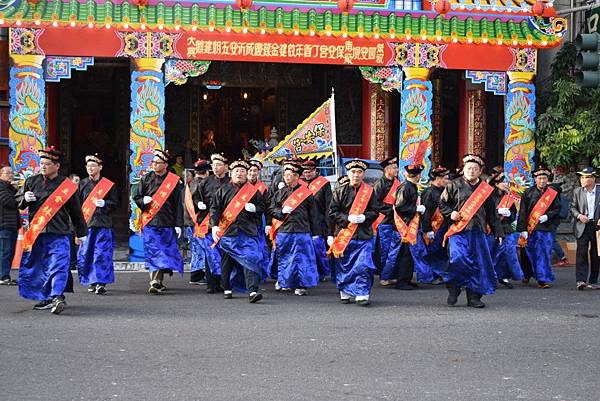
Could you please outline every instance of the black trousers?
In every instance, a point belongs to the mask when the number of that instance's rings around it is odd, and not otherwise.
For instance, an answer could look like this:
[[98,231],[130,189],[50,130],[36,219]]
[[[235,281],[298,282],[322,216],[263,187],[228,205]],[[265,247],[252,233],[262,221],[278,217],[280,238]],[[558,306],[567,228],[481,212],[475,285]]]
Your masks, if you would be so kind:
[[[229,255],[225,252],[222,253],[221,268],[221,285],[224,290],[231,290],[231,273],[235,267],[240,265]],[[258,274],[255,272],[246,268],[243,268],[243,272],[244,274],[246,287],[250,293],[258,291],[260,280]]]
[[411,283],[414,271],[414,261],[411,253],[409,244],[404,242],[401,245],[395,265],[398,273],[397,276],[397,285],[405,283]]
[[205,277],[207,284],[207,289],[209,289],[215,291],[220,291],[221,289],[220,284],[221,280],[221,276],[217,275],[214,275],[211,271],[208,261],[209,260],[205,260]]
[[588,222],[581,237],[577,239],[576,262],[576,281],[581,281],[593,284],[597,284],[598,280],[600,262],[597,249],[596,230],[596,222]]
[[523,248],[518,248],[520,256],[520,262],[524,276],[524,279],[530,280],[533,276],[533,272],[531,263],[527,254],[526,251],[525,247],[521,247]]
[[203,280],[205,276],[205,271],[203,270],[198,270],[190,273],[190,281],[195,282],[197,282]]

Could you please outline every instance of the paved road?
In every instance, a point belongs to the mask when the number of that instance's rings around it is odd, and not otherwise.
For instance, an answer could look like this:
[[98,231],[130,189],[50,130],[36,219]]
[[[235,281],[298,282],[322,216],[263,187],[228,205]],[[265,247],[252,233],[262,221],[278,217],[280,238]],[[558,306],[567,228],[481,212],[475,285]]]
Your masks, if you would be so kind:
[[80,285],[76,294],[68,296],[68,307],[61,316],[31,309],[32,302],[18,298],[16,288],[0,287],[0,400],[216,400],[286,400],[599,400],[600,361],[600,291],[578,292],[572,286],[573,268],[563,268],[557,271],[557,286],[546,291],[533,288],[500,289],[494,296],[484,298],[489,306],[481,311],[462,306],[451,308],[445,306],[446,291],[438,286],[407,292],[375,287],[373,305],[369,308],[339,304],[333,284],[327,282],[306,297],[275,293],[269,284],[263,304],[249,305],[242,296],[227,302],[218,295],[208,295],[177,277],[168,280],[169,292],[159,296],[146,295],[146,273],[120,273],[108,296],[90,295]]

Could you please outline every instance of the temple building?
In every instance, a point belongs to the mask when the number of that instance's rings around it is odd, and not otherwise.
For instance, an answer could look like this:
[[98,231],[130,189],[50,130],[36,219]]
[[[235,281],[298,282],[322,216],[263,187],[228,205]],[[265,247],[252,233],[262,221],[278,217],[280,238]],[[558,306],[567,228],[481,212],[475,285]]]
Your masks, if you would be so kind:
[[[275,1],[243,0],[188,1],[122,0],[0,0],[0,156],[24,176],[34,170],[39,160],[34,150],[47,144],[57,145],[66,155],[65,169],[83,173],[84,155],[97,150],[108,160],[102,173],[118,183],[125,207],[128,202],[129,188],[149,166],[154,148],[164,147],[188,157],[202,155],[213,147],[233,156],[254,151],[252,143],[285,137],[335,90],[337,135],[340,154],[374,160],[398,154],[402,163],[409,163],[419,141],[428,140],[427,167],[442,163],[454,168],[463,152],[484,153],[490,165],[503,164],[511,181],[520,187],[530,181],[534,155],[535,79],[538,51],[558,46],[566,30],[566,19],[556,16],[552,2],[525,0],[394,0],[287,0]],[[133,206],[132,223],[139,216]]]

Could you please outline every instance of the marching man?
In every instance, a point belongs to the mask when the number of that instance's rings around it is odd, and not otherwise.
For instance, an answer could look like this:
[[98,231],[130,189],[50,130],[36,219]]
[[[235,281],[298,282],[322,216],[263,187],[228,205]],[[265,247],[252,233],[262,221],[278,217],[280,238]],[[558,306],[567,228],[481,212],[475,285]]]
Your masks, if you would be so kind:
[[19,272],[19,293],[24,298],[40,301],[33,309],[51,309],[52,314],[60,314],[66,306],[64,294],[69,276],[71,222],[80,243],[84,242],[88,231],[81,210],[81,205],[76,195],[77,185],[67,178],[59,174],[61,153],[52,146],[38,152],[40,156],[40,174],[34,175],[28,178],[16,197],[20,209],[28,208],[30,222],[29,229],[24,236],[23,243],[24,254]]
[[166,290],[163,281],[165,274],[172,275],[174,270],[183,275],[183,259],[178,249],[177,240],[182,235],[183,218],[182,185],[178,176],[168,171],[170,156],[168,150],[156,149],[152,163],[153,170],[141,177],[134,195],[133,199],[143,212],[141,220],[144,248],[145,264],[150,272],[150,286],[147,293],[154,294],[159,294]]
[[336,282],[342,303],[349,304],[353,296],[359,306],[367,306],[371,304],[370,296],[375,268],[372,257],[373,249],[373,234],[372,225],[378,215],[376,198],[373,193],[373,188],[363,182],[365,173],[368,167],[367,163],[356,158],[345,163],[350,183],[338,187],[333,194],[329,214],[336,227],[336,237],[328,239],[330,248],[328,253],[335,257],[336,275]]
[[88,285],[88,292],[93,292],[100,295],[106,293],[106,284],[114,282],[113,254],[115,245],[115,240],[112,228],[113,224],[111,214],[118,205],[118,195],[113,182],[101,176],[102,162],[98,154],[85,156],[86,168],[88,177],[80,181],[78,193],[82,208],[83,215],[89,229],[87,240],[80,244],[77,263],[79,280],[82,285]]
[[221,285],[224,290],[224,299],[232,299],[232,282],[238,274],[243,273],[246,288],[249,293],[248,302],[255,303],[261,300],[263,296],[259,291],[260,278],[266,268],[262,263],[262,255],[257,233],[258,227],[258,215],[264,211],[263,199],[257,187],[247,182],[247,173],[250,166],[245,160],[238,160],[229,164],[231,181],[218,189],[213,198],[210,210],[210,222],[212,229],[213,247],[218,246],[221,251]]

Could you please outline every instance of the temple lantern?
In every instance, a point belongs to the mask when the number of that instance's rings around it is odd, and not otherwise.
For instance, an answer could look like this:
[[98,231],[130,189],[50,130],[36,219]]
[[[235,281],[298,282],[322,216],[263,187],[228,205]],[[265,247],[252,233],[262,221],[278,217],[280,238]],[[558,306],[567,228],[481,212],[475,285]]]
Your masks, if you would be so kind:
[[350,12],[354,5],[354,0],[338,0],[337,2],[339,10],[342,12]]
[[131,3],[136,6],[140,8],[144,8],[148,3],[148,0],[131,0]]
[[246,10],[250,8],[252,6],[253,0],[236,0],[235,2],[236,6],[240,8],[242,10]]
[[447,13],[451,10],[451,4],[449,0],[438,0],[435,4],[434,8],[436,12],[443,15]]
[[544,13],[546,9],[546,7],[545,2],[541,1],[536,1],[536,2],[532,7],[532,12],[537,16],[542,16]]

